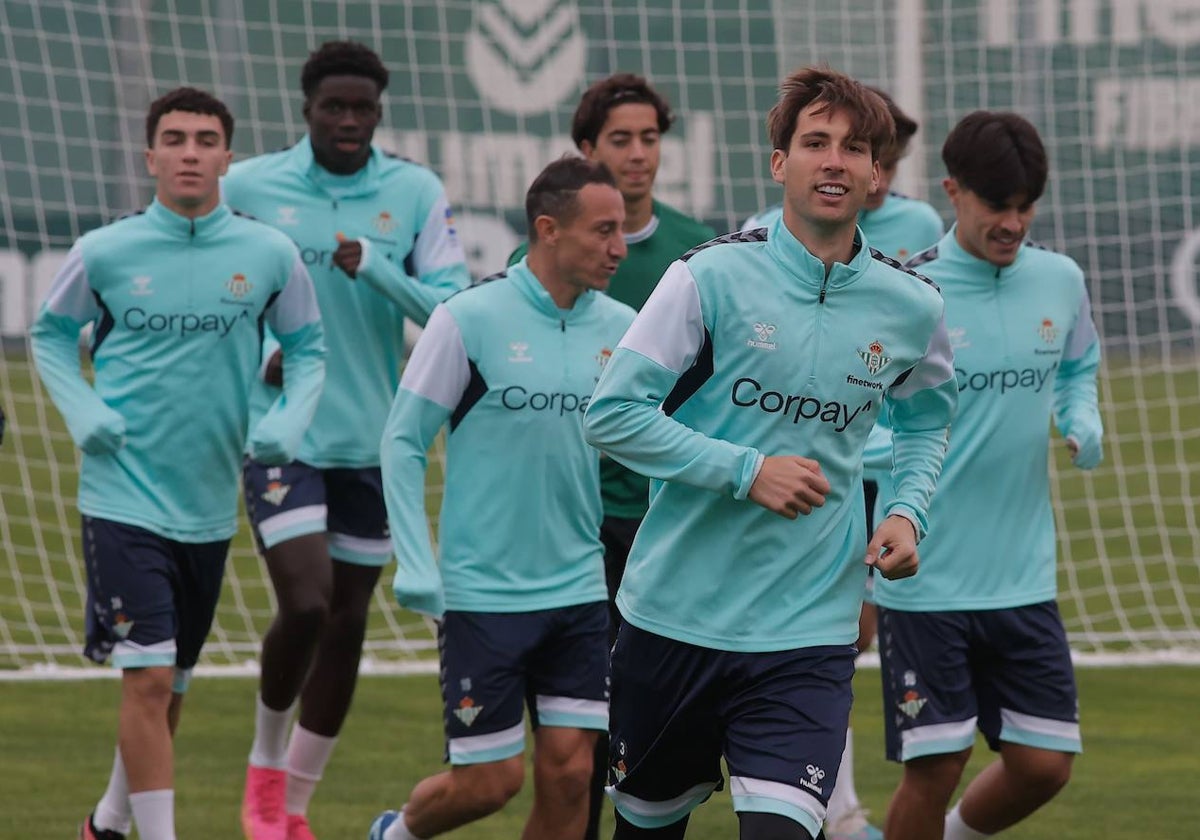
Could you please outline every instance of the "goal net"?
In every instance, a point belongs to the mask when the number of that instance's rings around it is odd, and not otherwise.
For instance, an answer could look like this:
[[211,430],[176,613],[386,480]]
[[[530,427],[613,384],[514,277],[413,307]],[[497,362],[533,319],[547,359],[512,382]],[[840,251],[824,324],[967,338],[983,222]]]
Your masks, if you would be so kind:
[[[80,653],[85,586],[74,503],[78,456],[31,366],[28,327],[63,255],[77,236],[147,202],[152,192],[141,157],[144,113],[151,99],[180,83],[209,88],[229,105],[238,122],[233,147],[239,157],[284,147],[304,133],[298,73],[309,51],[326,39],[353,38],[376,48],[393,73],[378,141],[392,151],[433,166],[447,185],[476,276],[494,272],[523,235],[523,191],[545,163],[572,148],[567,132],[575,101],[590,80],[615,71],[643,72],[671,101],[680,119],[665,138],[656,196],[724,231],[781,198],[768,173],[764,118],[783,72],[819,60],[887,89],[922,122],[913,151],[901,168],[900,189],[927,198],[950,220],[941,187],[940,142],[955,121],[974,108],[1017,110],[1037,124],[1051,152],[1052,176],[1033,231],[1039,241],[1072,255],[1086,271],[1105,352],[1101,394],[1107,437],[1106,463],[1089,475],[1070,469],[1056,446],[1054,496],[1060,534],[1060,599],[1073,646],[1084,657],[1200,661],[1200,536],[1193,471],[1200,465],[1200,296],[1196,275],[1200,238],[1194,211],[1200,180],[1200,0],[602,0],[312,0],[303,4],[273,0],[2,0],[0,9],[0,404],[8,418],[0,466],[0,672],[25,675],[85,671]],[[203,662],[211,668],[250,669],[273,610],[270,584],[243,525],[230,559],[226,587]],[[377,668],[428,667],[436,655],[430,626],[394,606],[384,584],[371,616],[367,656]],[[436,458],[429,485],[430,511],[436,510],[441,470]]]

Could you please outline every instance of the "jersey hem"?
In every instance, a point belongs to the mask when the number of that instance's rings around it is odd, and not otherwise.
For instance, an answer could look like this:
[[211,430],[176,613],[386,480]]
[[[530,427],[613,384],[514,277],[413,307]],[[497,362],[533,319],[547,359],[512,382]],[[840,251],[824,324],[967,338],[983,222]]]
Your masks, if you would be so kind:
[[152,519],[124,511],[95,507],[81,501],[78,505],[79,512],[89,517],[106,520],[145,529],[163,538],[179,542],[199,544],[231,539],[237,532],[236,516],[230,524],[223,527],[211,526],[194,530],[186,530],[175,528]]
[[919,605],[890,599],[885,596],[881,587],[875,586],[874,597],[876,605],[888,609],[909,612],[930,612],[975,611],[1010,609],[1057,601],[1057,590],[1055,589],[1018,597],[1014,596],[1001,599],[990,598],[986,599],[956,599],[944,602],[931,604],[928,600],[920,599]]
[[603,583],[599,588],[583,594],[525,601],[519,599],[519,593],[500,594],[477,600],[469,597],[461,600],[447,593],[445,600],[445,610],[459,612],[520,613],[539,611],[607,602],[607,588]]
[[767,653],[827,646],[852,645],[857,637],[857,631],[841,636],[815,636],[801,635],[785,639],[775,638],[745,638],[732,643],[727,639],[705,636],[648,619],[632,612],[618,595],[617,605],[622,617],[632,625],[642,630],[680,642],[709,649],[737,653]]

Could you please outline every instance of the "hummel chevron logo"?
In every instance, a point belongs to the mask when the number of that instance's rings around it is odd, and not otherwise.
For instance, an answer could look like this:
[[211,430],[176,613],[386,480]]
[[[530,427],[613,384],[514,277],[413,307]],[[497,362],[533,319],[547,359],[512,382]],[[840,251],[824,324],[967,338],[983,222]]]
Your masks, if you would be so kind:
[[585,74],[587,45],[580,27],[578,11],[573,2],[561,0],[477,0],[472,28],[466,35],[465,48],[468,74],[484,99],[493,107],[517,114],[529,114],[548,110],[576,91]]

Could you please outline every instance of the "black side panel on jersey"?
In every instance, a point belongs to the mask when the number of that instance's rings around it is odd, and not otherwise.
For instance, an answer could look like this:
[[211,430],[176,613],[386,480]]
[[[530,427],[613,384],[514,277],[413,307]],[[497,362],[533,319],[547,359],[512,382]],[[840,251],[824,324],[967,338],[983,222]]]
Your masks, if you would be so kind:
[[707,248],[724,244],[763,242],[767,241],[767,228],[757,228],[746,231],[738,231],[729,233],[708,241],[696,246],[684,254],[680,259],[686,262],[694,255]]
[[93,289],[92,293],[101,311],[101,316],[93,331],[91,347],[93,357],[104,340],[111,331],[115,325],[115,320],[110,310],[100,296]]
[[452,433],[471,410],[487,392],[488,386],[479,371],[474,361],[468,360],[470,375],[469,383],[463,394],[462,398],[450,417],[450,429]]
[[257,326],[260,349],[260,357],[261,355],[261,350],[265,336],[265,324],[266,312],[274,303],[281,293],[279,290],[271,294],[257,320]]
[[413,246],[403,260],[403,269],[409,276],[415,279],[417,278],[414,255],[419,235],[414,237]]
[[897,270],[901,271],[918,279],[940,292],[939,287],[931,280],[915,271],[911,267],[915,261],[924,255],[924,253],[915,258],[906,265],[901,263],[893,258],[886,255],[874,248],[869,248],[872,259],[879,261]]
[[711,334],[706,327],[702,345],[692,365],[680,377],[662,404],[662,410],[667,416],[671,416],[681,406],[714,374],[714,361]]
[[921,265],[937,259],[938,255],[938,246],[935,245],[915,255],[905,263],[905,267],[909,269],[914,269]]

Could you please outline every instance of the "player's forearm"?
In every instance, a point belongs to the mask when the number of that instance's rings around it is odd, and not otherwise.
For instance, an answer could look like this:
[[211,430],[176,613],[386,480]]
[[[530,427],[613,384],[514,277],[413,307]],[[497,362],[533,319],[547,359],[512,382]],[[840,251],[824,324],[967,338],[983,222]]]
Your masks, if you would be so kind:
[[618,348],[592,397],[585,418],[585,433],[590,444],[636,472],[652,478],[683,483],[743,498],[748,495],[762,457],[757,450],[703,435],[670,418],[659,409],[662,398],[654,395],[668,393],[677,376],[631,350]]
[[892,432],[890,428],[877,423],[872,429],[869,435],[863,457],[864,470],[871,472],[881,472],[890,471],[892,464]]
[[420,279],[412,277],[377,251],[378,247],[363,239],[359,239],[363,246],[363,258],[357,272],[357,278],[398,306],[404,315],[423,327],[434,308],[451,295],[468,285],[469,278],[464,267],[447,267],[424,274]]
[[288,425],[298,431],[297,440],[301,437],[312,421],[323,386],[325,374],[325,348],[322,328],[320,322],[313,322],[301,330],[286,336],[278,337],[284,361],[283,393],[277,401],[281,411],[286,414]]
[[1100,426],[1098,399],[1097,377],[1100,363],[1099,345],[1097,341],[1091,345],[1082,357],[1075,359],[1064,359],[1060,364],[1055,380],[1055,424],[1064,435],[1071,434],[1072,428],[1082,422],[1096,427]]
[[429,535],[424,492],[428,452],[447,415],[441,406],[401,388],[398,392],[381,440],[381,468],[390,533],[398,566],[393,581],[393,592],[400,604],[421,613],[438,616],[444,611],[444,597],[441,579]]
[[895,497],[886,507],[886,515],[907,511],[917,528],[919,538],[923,538],[928,526],[928,510],[941,470],[946,450],[947,430],[943,428],[928,431],[908,432],[892,430],[892,450],[893,456],[892,479],[895,489]]
[[83,376],[80,365],[78,338],[81,326],[74,320],[43,309],[31,329],[31,342],[35,364],[41,379],[56,406],[64,418],[75,442],[79,444],[82,430],[91,426],[96,415],[112,411]]

